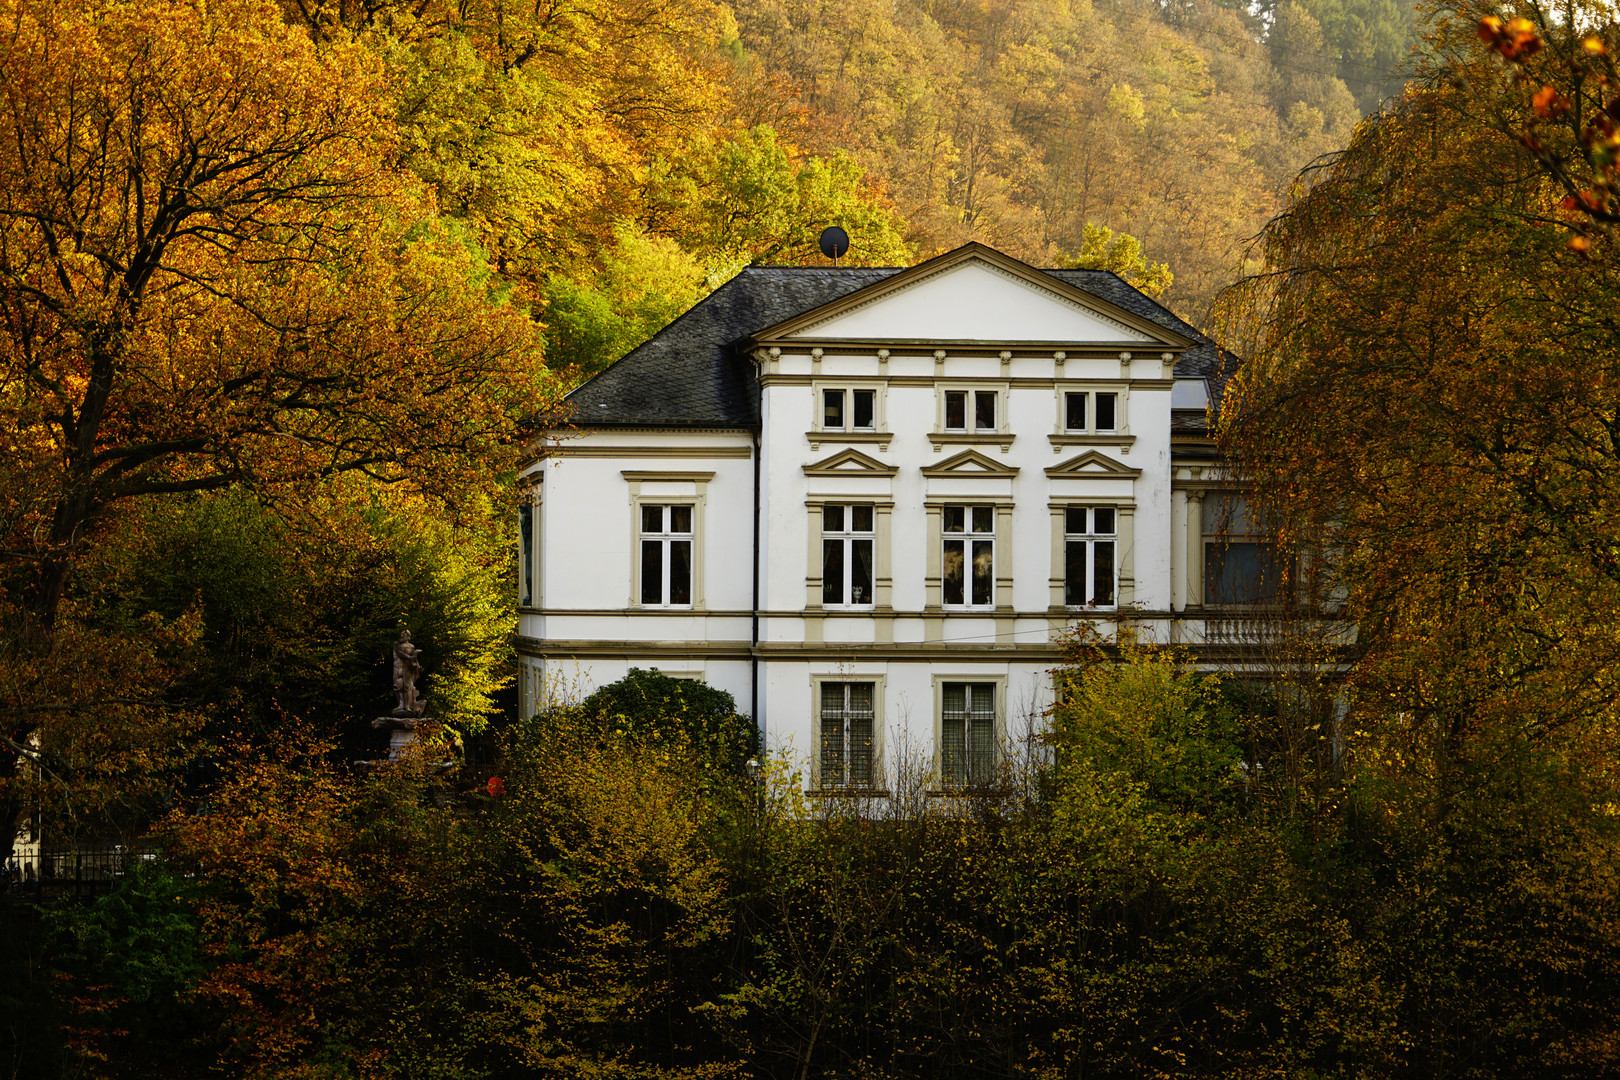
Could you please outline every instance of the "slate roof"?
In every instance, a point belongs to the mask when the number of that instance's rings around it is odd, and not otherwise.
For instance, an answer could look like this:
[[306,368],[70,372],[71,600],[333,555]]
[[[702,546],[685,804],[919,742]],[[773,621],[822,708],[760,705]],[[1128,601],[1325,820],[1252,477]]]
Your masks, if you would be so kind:
[[[647,341],[566,396],[575,409],[571,422],[580,427],[730,428],[758,428],[758,391],[749,359],[738,346],[751,335],[902,272],[902,268],[748,267]],[[1200,343],[1182,354],[1176,368],[1177,377],[1204,377],[1215,404],[1237,361],[1175,315],[1108,271],[1047,269],[1046,273]]]

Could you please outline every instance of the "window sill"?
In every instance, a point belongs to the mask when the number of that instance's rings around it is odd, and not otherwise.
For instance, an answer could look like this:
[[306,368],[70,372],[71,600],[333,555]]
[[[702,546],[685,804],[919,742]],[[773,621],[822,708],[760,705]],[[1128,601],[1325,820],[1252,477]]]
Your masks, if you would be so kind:
[[933,450],[938,453],[945,444],[998,445],[1002,453],[1007,453],[1015,440],[1015,436],[1012,432],[998,431],[983,431],[981,432],[933,432],[927,435]]
[[815,798],[887,798],[891,794],[887,789],[872,787],[852,787],[818,788],[812,788],[805,791],[806,796]]
[[1127,452],[1137,439],[1134,435],[1113,433],[1090,434],[1079,432],[1064,432],[1047,436],[1055,453],[1061,453],[1064,447],[1077,446],[1116,446]]
[[832,430],[806,431],[806,436],[812,451],[819,450],[822,443],[850,443],[877,444],[880,452],[885,452],[893,438],[893,433],[865,430],[844,431]]

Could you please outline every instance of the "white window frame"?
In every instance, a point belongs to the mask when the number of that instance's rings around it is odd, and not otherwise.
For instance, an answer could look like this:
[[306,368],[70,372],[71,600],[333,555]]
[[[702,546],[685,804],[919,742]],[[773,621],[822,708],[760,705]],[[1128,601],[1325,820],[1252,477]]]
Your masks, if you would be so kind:
[[[998,507],[992,502],[963,500],[942,503],[940,516],[941,606],[946,610],[994,610],[997,605],[997,564]],[[972,571],[976,547],[988,542],[990,558],[989,583],[989,599],[979,602],[973,598],[974,575]],[[962,601],[954,604],[946,598],[946,582],[949,576],[948,545],[961,544],[963,562]],[[962,511],[964,529],[960,532],[950,531],[949,524],[953,509]],[[989,530],[979,530],[976,518],[989,518]]]
[[[814,404],[815,412],[813,427],[816,431],[830,433],[875,433],[883,430],[882,403],[882,386],[878,384],[842,383],[817,383],[814,388],[815,398]],[[859,393],[872,393],[872,424],[856,426],[855,394]],[[842,395],[841,409],[845,423],[836,426],[826,423],[826,396],[834,393]]]
[[[1006,699],[1006,678],[1005,674],[989,675],[969,674],[935,674],[934,679],[934,718],[936,757],[936,774],[940,790],[950,793],[964,792],[982,788],[997,782],[1003,756],[1002,749],[1005,727]],[[967,712],[972,712],[973,687],[990,686],[993,706],[989,738],[989,761],[981,767],[986,775],[974,776],[971,764],[971,729],[966,727],[967,718],[946,720],[945,711],[946,687],[955,684],[965,685]],[[946,746],[948,724],[963,723],[964,752],[970,759],[964,765],[967,774],[959,778],[950,775]]]
[[[1117,507],[1111,504],[1075,503],[1064,506],[1062,513],[1064,522],[1060,560],[1063,568],[1064,604],[1071,611],[1114,611],[1118,610],[1121,570],[1120,515]],[[1071,544],[1084,544],[1085,587],[1082,591],[1086,598],[1078,603],[1068,592],[1068,549]],[[1112,550],[1109,590],[1110,600],[1104,603],[1092,603],[1098,594],[1095,578],[1096,561],[1095,554],[1096,544],[1109,544]],[[1096,515],[1100,510],[1111,516],[1113,529],[1108,532],[1097,532]],[[1075,513],[1084,514],[1087,529],[1079,532],[1070,531],[1068,518]]]
[[[698,552],[697,539],[697,509],[694,499],[648,497],[638,501],[636,508],[636,606],[643,608],[687,610],[695,607]],[[677,543],[686,543],[688,552],[687,579],[687,601],[676,602],[671,599],[673,552]],[[660,548],[660,600],[650,601],[644,596],[645,550],[647,544],[658,544]],[[645,518],[648,512],[655,510],[659,513],[661,531],[647,531]],[[687,530],[676,530],[675,525],[678,510],[685,512]]]
[[[1007,405],[1007,386],[995,384],[958,384],[952,383],[939,386],[936,433],[959,436],[981,436],[990,441],[990,437],[1000,435],[1008,430],[1006,413]],[[963,427],[948,427],[948,395],[964,393],[964,406]],[[977,411],[978,395],[991,395],[995,412],[994,424],[983,428],[977,424]]]
[[[882,751],[884,724],[885,677],[880,674],[837,673],[811,676],[811,694],[814,741],[811,774],[814,792],[831,795],[844,794],[879,795],[886,787],[886,775]],[[853,765],[853,735],[846,724],[853,718],[846,715],[839,718],[844,727],[841,733],[843,760],[841,776],[827,776],[823,750],[823,688],[829,686],[848,687],[853,684],[871,685],[872,691],[870,754],[866,781],[856,780]],[[849,700],[846,688],[845,708]]]
[[[1051,570],[1049,582],[1049,611],[1053,616],[1071,617],[1077,613],[1091,612],[1108,616],[1135,604],[1134,552],[1135,502],[1129,498],[1064,497],[1048,502],[1051,525]],[[1066,594],[1067,576],[1066,556],[1067,530],[1067,511],[1072,508],[1113,509],[1115,514],[1115,603],[1107,606],[1070,605]]]
[[[831,610],[868,611],[875,608],[878,579],[878,553],[879,509],[874,503],[858,501],[842,502],[829,500],[820,505],[820,572],[822,584],[821,607]],[[842,599],[828,601],[825,591],[827,576],[826,546],[829,542],[840,545],[844,579]],[[866,598],[858,600],[853,597],[855,544],[865,542],[871,544],[870,579]],[[827,512],[834,508],[841,509],[843,529],[829,532],[826,526]],[[863,531],[854,530],[855,509],[868,510],[871,520],[871,529]]]

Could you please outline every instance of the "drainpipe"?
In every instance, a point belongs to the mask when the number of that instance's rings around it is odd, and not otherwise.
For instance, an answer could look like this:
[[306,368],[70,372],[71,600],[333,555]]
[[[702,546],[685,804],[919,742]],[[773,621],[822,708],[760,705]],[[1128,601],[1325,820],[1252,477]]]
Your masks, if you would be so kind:
[[760,639],[760,538],[761,486],[761,444],[760,433],[757,429],[752,432],[753,450],[753,501],[752,540],[753,552],[751,671],[751,717],[756,724],[762,750],[764,743],[764,731],[760,721],[759,665],[758,650]]

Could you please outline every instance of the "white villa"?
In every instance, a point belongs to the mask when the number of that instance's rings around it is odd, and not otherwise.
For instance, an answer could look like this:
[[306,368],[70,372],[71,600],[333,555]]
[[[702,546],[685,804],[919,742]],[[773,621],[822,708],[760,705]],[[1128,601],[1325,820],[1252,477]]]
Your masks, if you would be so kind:
[[1013,717],[1036,715],[1050,703],[1060,634],[1081,619],[1108,636],[1127,617],[1150,639],[1184,643],[1207,664],[1233,661],[1245,606],[1266,599],[1272,548],[1246,531],[1240,504],[1219,477],[1207,419],[1236,361],[1173,314],[1107,271],[1038,270],[984,246],[971,244],[908,269],[749,268],[570,396],[577,430],[557,431],[528,472],[535,496],[523,510],[520,589],[520,708],[532,711],[560,689],[582,694],[640,667],[703,680],[734,695],[772,748],[793,748],[808,764],[809,789],[829,793],[882,785],[885,748],[905,739],[933,755],[942,787],[970,785],[989,771]]

